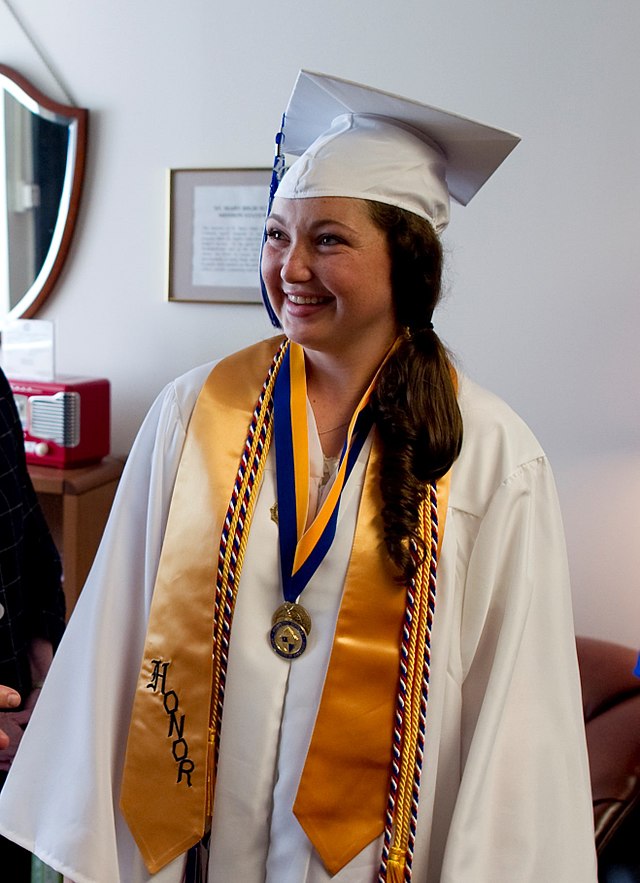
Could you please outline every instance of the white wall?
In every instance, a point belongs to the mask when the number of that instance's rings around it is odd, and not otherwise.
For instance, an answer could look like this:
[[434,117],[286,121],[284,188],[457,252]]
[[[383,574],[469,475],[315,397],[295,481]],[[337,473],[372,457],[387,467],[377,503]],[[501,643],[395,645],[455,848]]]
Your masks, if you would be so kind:
[[[165,174],[169,167],[252,167],[270,165],[273,135],[299,66],[370,83],[520,132],[524,141],[467,209],[457,209],[447,238],[449,295],[437,318],[438,328],[469,373],[507,399],[534,428],[554,462],[567,529],[578,631],[640,645],[639,565],[640,417],[637,394],[640,369],[635,343],[640,317],[639,279],[640,127],[638,112],[640,6],[636,0],[534,0],[529,4],[504,0],[397,0],[255,3],[206,0],[10,0],[76,102],[91,109],[88,174],[79,228],[64,275],[40,317],[56,320],[59,371],[109,377],[112,382],[115,454],[125,453],[150,402],[166,381],[193,365],[220,356],[270,332],[260,308],[166,303]],[[64,97],[0,0],[0,58],[59,98]]]

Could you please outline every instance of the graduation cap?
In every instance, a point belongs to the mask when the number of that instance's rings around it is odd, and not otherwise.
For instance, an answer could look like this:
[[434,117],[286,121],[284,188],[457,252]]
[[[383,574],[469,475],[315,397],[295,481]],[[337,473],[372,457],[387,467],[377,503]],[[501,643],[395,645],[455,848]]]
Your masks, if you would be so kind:
[[429,220],[439,234],[449,222],[449,197],[465,206],[519,142],[519,136],[440,109],[346,80],[300,70],[284,116],[280,148],[286,154],[299,157],[287,171],[278,186],[277,195],[289,198],[324,196],[343,196],[370,199],[404,208]]

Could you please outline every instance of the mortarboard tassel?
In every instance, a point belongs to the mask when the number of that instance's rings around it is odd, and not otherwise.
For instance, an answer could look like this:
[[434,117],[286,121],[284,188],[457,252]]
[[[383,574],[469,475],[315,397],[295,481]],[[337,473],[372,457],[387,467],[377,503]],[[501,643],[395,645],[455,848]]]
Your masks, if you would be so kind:
[[[283,130],[284,128],[285,117],[283,114],[280,130],[275,137],[276,150],[274,160],[270,185],[269,197],[267,211],[268,218],[276,191],[285,171],[285,160],[282,151],[282,145],[285,139]],[[260,280],[262,299],[272,325],[277,328],[281,327],[279,320],[270,302],[266,289],[261,269],[262,257],[262,251],[266,238],[266,229],[263,235],[260,257]]]

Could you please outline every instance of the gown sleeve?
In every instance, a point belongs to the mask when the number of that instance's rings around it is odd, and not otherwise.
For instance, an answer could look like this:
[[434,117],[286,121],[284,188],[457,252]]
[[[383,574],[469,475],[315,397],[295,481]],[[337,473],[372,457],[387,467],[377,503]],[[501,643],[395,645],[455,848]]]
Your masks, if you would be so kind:
[[120,781],[130,713],[146,632],[146,623],[173,485],[191,409],[205,375],[193,371],[181,390],[177,382],[169,386],[153,405],[136,439],[122,477],[99,551],[46,681],[45,686],[0,797],[0,832],[39,856],[45,863],[79,883],[142,883],[149,878],[118,808]]
[[441,883],[492,883],[509,880],[515,883],[595,883],[596,877],[590,785],[563,530],[553,478],[546,458],[542,455],[519,467],[495,491],[482,518],[468,566],[463,602],[461,636],[462,706],[461,749],[461,779],[444,856]]

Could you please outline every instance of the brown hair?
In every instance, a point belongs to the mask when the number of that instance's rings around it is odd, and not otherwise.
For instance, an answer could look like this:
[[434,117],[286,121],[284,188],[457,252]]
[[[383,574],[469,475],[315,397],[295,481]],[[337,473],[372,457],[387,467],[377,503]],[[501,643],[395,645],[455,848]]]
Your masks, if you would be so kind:
[[411,580],[416,570],[416,561],[410,550],[412,541],[417,544],[420,556],[425,550],[418,529],[419,506],[430,484],[448,471],[460,452],[463,428],[448,353],[433,329],[431,322],[434,309],[441,297],[443,256],[441,244],[431,225],[419,216],[393,206],[367,201],[367,206],[373,222],[386,233],[392,264],[392,285],[397,319],[404,332],[401,342],[381,371],[371,402],[378,432],[382,441],[381,484],[385,541],[390,556],[399,569],[403,582]]

